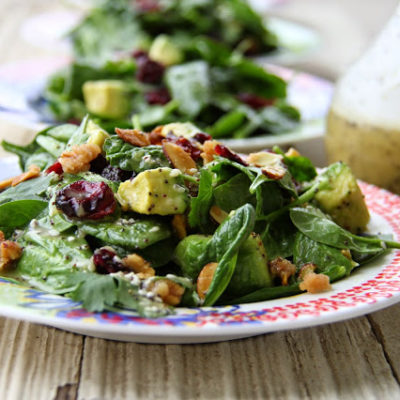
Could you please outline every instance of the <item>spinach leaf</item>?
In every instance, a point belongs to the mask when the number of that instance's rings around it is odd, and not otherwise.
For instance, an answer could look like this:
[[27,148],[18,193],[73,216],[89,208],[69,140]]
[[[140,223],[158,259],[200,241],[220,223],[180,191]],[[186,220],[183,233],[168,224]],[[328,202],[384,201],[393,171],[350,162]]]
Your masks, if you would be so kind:
[[317,265],[317,272],[325,273],[327,271],[333,266],[337,265],[345,267],[346,274],[349,275],[352,270],[358,264],[345,256],[343,254],[339,249],[314,241],[307,236],[299,232],[297,232],[294,249],[294,262],[298,267],[306,263],[312,263]]
[[209,229],[209,210],[212,204],[213,198],[212,178],[212,174],[207,169],[203,168],[200,172],[200,176],[199,187],[197,196],[191,198],[190,211],[188,217],[189,224],[192,228],[199,227],[202,232],[207,232]]
[[88,221],[77,221],[76,223],[80,230],[86,234],[93,236],[111,245],[115,245],[130,249],[143,249],[159,241],[166,239],[171,236],[171,230],[167,223],[154,218],[147,218],[149,219],[121,220],[107,222],[101,221],[94,222]]
[[250,204],[246,204],[238,209],[221,224],[214,234],[207,247],[207,252],[210,258],[217,261],[218,265],[212,281],[204,301],[204,305],[208,306],[214,304],[227,287],[234,272],[237,259],[237,254],[239,249],[242,244],[248,237],[254,228],[255,220],[255,210]]
[[37,217],[48,205],[47,201],[39,200],[34,200],[17,200],[8,202],[0,205],[0,230],[8,230],[17,228],[22,227],[29,223],[33,219]]
[[185,117],[191,119],[195,118],[208,103],[210,95],[211,84],[209,75],[208,64],[203,61],[196,61],[189,63],[171,67],[166,71],[165,80],[173,99],[179,102],[179,112]]
[[52,177],[48,175],[44,175],[46,176],[42,176],[22,182],[16,186],[7,189],[0,193],[0,205],[11,201],[22,200],[43,200],[46,191],[50,184]]
[[395,242],[383,240],[379,238],[362,237],[352,234],[339,226],[331,220],[317,208],[310,206],[302,208],[296,206],[290,210],[290,217],[295,226],[304,234],[315,241],[329,245],[336,248],[353,250],[362,253],[367,253],[380,252],[387,247],[399,248],[400,244]]
[[112,166],[116,166],[124,170],[139,172],[150,169],[162,167],[169,167],[170,163],[169,162],[164,154],[161,146],[155,146],[137,147],[133,146],[116,136],[112,136],[105,141],[103,148],[106,154],[106,157]]

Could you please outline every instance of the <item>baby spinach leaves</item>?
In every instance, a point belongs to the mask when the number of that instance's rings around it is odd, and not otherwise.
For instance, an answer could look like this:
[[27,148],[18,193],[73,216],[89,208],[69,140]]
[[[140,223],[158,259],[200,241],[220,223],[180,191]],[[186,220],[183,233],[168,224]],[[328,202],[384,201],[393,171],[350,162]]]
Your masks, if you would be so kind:
[[226,219],[219,227],[214,234],[208,245],[207,252],[210,258],[218,262],[218,266],[216,270],[212,281],[204,301],[204,305],[213,305],[225,290],[234,272],[237,259],[237,253],[241,245],[248,237],[254,228],[255,220],[255,210],[251,205],[246,204],[235,211],[233,215]]
[[138,173],[150,169],[161,167],[169,167],[170,163],[169,162],[164,154],[161,146],[156,146],[136,147],[125,142],[117,136],[112,136],[105,141],[103,148],[106,154],[106,157],[112,166],[115,166],[128,171],[134,171]]

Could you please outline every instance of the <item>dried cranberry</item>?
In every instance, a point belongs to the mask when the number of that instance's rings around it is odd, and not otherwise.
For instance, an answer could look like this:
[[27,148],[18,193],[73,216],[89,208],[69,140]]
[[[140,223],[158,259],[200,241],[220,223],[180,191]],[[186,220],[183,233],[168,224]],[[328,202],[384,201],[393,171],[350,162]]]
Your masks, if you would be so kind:
[[170,133],[168,133],[166,139],[166,140],[174,143],[178,145],[184,149],[192,158],[195,162],[196,161],[200,158],[201,150],[190,142],[189,140],[183,137],[178,137]]
[[57,175],[61,175],[63,174],[63,170],[62,166],[60,162],[57,161],[45,170],[45,173],[50,174],[51,172],[55,172]]
[[135,50],[132,55],[135,59],[144,58],[148,59],[148,54],[145,50],[139,49],[137,50]]
[[107,184],[103,182],[90,182],[81,180],[71,183],[56,193],[56,207],[69,217],[74,218],[95,219],[99,219],[111,214],[115,211],[116,203],[113,192]]
[[80,125],[81,124],[81,120],[80,120],[76,118],[71,118],[66,121],[70,124],[76,125]]
[[160,7],[157,1],[155,0],[136,0],[134,3],[140,12],[146,13],[149,12],[155,12],[160,11]]
[[105,167],[106,168],[108,164],[108,163],[106,159],[103,155],[99,154],[95,159],[90,162],[90,171],[99,174],[101,174]]
[[247,166],[246,162],[237,154],[233,152],[227,147],[221,144],[217,144],[214,149],[216,153],[217,154],[232,161],[234,161],[243,165]]
[[171,100],[170,94],[166,88],[162,88],[149,92],[145,94],[145,98],[148,104],[155,105],[153,104],[158,104],[163,105],[167,103]]
[[142,56],[137,59],[137,69],[136,78],[140,81],[145,83],[154,84],[160,83],[162,79],[164,72],[164,66],[157,62],[152,60],[147,56]]
[[129,271],[122,263],[115,252],[110,248],[103,247],[95,250],[93,256],[93,260],[97,273],[101,274],[105,274],[114,273],[120,271]]
[[240,101],[248,105],[254,109],[258,109],[273,105],[275,101],[276,100],[272,98],[268,99],[254,94],[246,93],[240,93],[237,97]]
[[200,132],[194,136],[194,139],[198,141],[199,143],[203,144],[205,141],[212,140],[212,136],[206,133]]
[[108,165],[102,170],[101,175],[101,176],[112,181],[125,181],[133,177],[135,172],[123,170],[119,168],[114,166]]

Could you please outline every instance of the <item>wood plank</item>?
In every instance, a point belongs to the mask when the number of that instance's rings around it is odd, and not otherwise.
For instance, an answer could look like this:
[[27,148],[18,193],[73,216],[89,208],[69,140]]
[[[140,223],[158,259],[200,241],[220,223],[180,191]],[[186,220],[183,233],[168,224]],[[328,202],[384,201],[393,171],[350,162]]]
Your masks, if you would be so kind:
[[39,325],[16,321],[6,318],[0,318],[0,355],[0,398],[10,400],[27,399],[31,400],[54,399],[75,399],[78,387],[83,340],[82,336]]
[[114,342],[87,338],[85,345],[79,399],[97,398],[106,399],[139,399],[143,398],[162,399],[230,399],[234,398],[249,399],[275,398],[348,399],[361,398],[370,399],[400,396],[400,390],[380,345],[366,317],[349,321],[315,328],[278,333],[230,342],[202,345],[149,345]]
[[399,344],[400,336],[400,304],[369,315],[369,320],[375,333],[383,348],[386,357],[392,368],[393,373],[399,383],[400,383],[400,348]]

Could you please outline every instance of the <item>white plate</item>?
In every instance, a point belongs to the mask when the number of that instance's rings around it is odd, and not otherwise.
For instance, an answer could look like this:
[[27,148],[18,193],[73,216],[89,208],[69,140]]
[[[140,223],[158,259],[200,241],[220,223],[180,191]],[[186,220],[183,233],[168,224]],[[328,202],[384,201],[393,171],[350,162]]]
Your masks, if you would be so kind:
[[[366,314],[394,304],[400,300],[400,250],[394,250],[354,271],[351,276],[333,284],[332,291],[319,294],[305,294],[257,303],[220,307],[192,308],[177,309],[177,314],[157,319],[151,319],[139,317],[130,312],[114,312],[90,313],[81,308],[80,304],[61,296],[49,295],[37,290],[29,289],[0,278],[0,315],[12,318],[43,324],[86,335],[116,340],[149,343],[193,343],[212,342],[242,338],[270,332],[307,327],[340,321]],[[396,240],[400,240],[400,198],[388,192],[368,184],[361,185],[373,217],[369,227],[371,232],[392,233]],[[4,169],[4,162],[0,159],[0,171]]]

